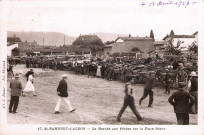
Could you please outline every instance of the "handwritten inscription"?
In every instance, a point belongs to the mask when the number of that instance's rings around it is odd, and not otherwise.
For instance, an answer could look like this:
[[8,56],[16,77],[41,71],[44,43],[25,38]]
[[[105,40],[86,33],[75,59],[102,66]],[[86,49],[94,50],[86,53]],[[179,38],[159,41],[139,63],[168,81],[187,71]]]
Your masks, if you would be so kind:
[[168,0],[170,1],[161,0],[157,0],[159,1],[155,1],[143,2],[139,5],[143,7],[147,6],[154,7],[169,6],[174,6],[179,7],[177,8],[183,7],[187,8],[188,6],[192,6],[198,3],[196,1],[184,0],[176,0],[178,1],[174,0]]

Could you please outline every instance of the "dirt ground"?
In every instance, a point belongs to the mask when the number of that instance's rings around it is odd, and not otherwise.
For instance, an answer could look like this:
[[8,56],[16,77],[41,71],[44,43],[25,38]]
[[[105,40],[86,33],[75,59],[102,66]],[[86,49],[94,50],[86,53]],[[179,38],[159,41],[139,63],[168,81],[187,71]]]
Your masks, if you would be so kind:
[[[8,123],[11,124],[111,124],[118,125],[122,124],[137,125],[168,125],[177,124],[175,114],[173,110],[173,106],[168,103],[168,99],[169,95],[163,94],[164,90],[161,88],[155,87],[153,91],[154,91],[154,101],[152,109],[147,107],[149,98],[148,96],[142,103],[140,107],[138,102],[141,97],[143,93],[143,84],[137,84],[133,85],[133,95],[135,99],[136,107],[141,115],[145,119],[142,121],[138,121],[130,109],[128,107],[122,116],[121,122],[116,122],[116,117],[123,104],[124,92],[124,83],[116,81],[108,81],[104,79],[96,78],[89,78],[85,75],[77,75],[71,72],[65,71],[56,71],[50,70],[34,69],[35,75],[34,85],[37,92],[37,97],[34,97],[32,93],[28,93],[25,97],[20,97],[18,109],[16,114],[8,113]],[[56,89],[63,73],[69,74],[67,80],[69,88],[68,94],[69,93],[72,106],[77,110],[74,112],[70,113],[64,101],[60,108],[60,114],[54,114],[54,109],[57,102],[57,98]],[[23,65],[17,65],[14,69],[14,73],[21,70],[23,73],[23,75],[29,70]],[[190,124],[197,125],[197,115],[190,115]],[[23,87],[25,87],[26,82],[26,78],[23,76],[22,81]],[[8,104],[9,106],[10,92],[8,87]],[[9,86],[9,80],[8,83]]]

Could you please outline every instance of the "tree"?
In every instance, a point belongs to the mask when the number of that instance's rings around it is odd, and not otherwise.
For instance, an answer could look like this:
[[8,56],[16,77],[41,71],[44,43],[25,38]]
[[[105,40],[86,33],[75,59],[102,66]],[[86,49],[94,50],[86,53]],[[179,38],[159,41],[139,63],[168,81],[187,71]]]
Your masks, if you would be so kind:
[[10,51],[12,51],[12,55],[15,56],[19,56],[20,53],[18,48],[16,46],[15,48]]
[[[177,43],[177,46],[175,48],[173,44],[173,38],[166,42],[166,47],[165,48],[168,51],[169,55],[180,55],[181,54],[181,50],[178,48],[178,44],[179,44],[179,47],[181,43]],[[179,42],[179,41],[178,42]]]
[[150,32],[150,37],[154,39],[154,34],[152,29]]
[[80,35],[73,43],[74,46],[78,46],[80,45],[82,49],[82,47],[89,48],[91,50],[92,54],[96,53],[98,51],[103,51],[103,43],[102,41],[98,36],[94,35]]
[[188,48],[189,52],[190,52],[194,54],[198,54],[198,46],[196,42],[193,42]]
[[94,35],[81,35],[83,36],[79,36],[73,43],[73,45],[96,45],[103,46],[103,42],[102,41],[98,36]]
[[172,35],[174,35],[174,31],[172,29],[170,32],[170,35],[174,36]]
[[90,48],[91,52],[94,53],[98,51],[103,51],[103,46],[93,45],[89,45],[86,47]]
[[131,53],[132,52],[140,51],[141,50],[136,47],[135,47],[131,49]]

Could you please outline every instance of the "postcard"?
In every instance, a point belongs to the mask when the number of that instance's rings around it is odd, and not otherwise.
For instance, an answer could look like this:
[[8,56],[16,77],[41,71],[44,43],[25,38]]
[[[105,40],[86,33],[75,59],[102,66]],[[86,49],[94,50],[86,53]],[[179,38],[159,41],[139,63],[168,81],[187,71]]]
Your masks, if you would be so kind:
[[0,109],[0,134],[4,135],[51,134],[90,134],[105,135],[134,134],[153,135],[157,134],[166,135],[204,135],[204,106],[203,102],[204,97],[203,84],[203,45],[204,41],[203,26],[204,19],[202,14],[204,1],[198,0],[95,0],[36,0],[2,0],[0,11],[1,22],[0,41],[1,80]]

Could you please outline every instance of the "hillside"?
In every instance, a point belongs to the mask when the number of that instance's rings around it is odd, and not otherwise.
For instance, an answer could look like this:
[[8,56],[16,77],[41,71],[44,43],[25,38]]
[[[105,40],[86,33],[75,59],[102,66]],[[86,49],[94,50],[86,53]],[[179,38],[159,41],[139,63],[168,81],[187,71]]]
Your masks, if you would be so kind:
[[[64,34],[55,32],[18,32],[8,31],[8,34],[7,32],[8,37],[10,37],[14,36],[14,34],[21,39],[21,41],[25,42],[27,40],[29,42],[33,42],[35,39],[39,45],[43,45],[43,37],[44,39],[44,45],[46,46],[50,45],[48,46],[59,46],[64,44]],[[73,37],[65,35],[65,44],[67,45],[71,45],[72,43],[75,39],[75,37]]]
[[[44,45],[47,46],[59,46],[64,44],[64,34],[56,32],[20,32],[8,31],[7,35],[9,36],[7,37],[13,37],[14,35],[14,34],[21,39],[21,41],[25,42],[27,40],[29,42],[33,42],[35,39],[39,45],[43,45],[43,37],[44,39]],[[113,41],[117,39],[119,35],[120,36],[129,36],[127,35],[121,34],[107,33],[103,33],[97,32],[99,33],[93,33],[89,34],[92,35],[94,34],[98,36],[102,41],[103,42],[109,41]],[[74,37],[65,35],[65,44],[70,46],[77,37]]]

